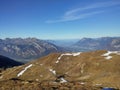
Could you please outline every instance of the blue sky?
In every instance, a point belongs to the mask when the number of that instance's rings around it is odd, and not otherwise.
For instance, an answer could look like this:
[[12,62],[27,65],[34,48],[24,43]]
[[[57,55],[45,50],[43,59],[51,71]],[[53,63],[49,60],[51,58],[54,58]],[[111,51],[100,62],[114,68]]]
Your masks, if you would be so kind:
[[84,37],[97,37],[116,36],[120,36],[120,0],[0,0],[0,38],[13,38],[20,37],[24,38],[29,37],[35,37],[41,39],[76,39]]

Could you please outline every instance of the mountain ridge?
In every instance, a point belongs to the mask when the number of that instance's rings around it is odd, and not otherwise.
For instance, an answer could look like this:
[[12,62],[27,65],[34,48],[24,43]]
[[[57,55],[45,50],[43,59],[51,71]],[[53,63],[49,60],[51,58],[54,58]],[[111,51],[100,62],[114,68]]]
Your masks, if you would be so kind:
[[83,52],[85,49],[85,51],[89,51],[94,50],[92,51],[97,50],[113,50],[111,51],[118,50],[119,52],[120,48],[120,37],[103,37],[99,38],[83,38],[81,39],[73,45],[73,48],[80,50],[81,49],[82,50],[83,48]]
[[109,50],[113,51],[115,50],[119,51],[120,49],[120,37],[102,37],[100,38],[83,38],[79,40],[78,39],[66,40],[43,40],[35,38],[12,38],[0,39],[0,54],[7,57],[20,61],[24,62],[28,62],[30,61],[49,54],[51,53],[60,52],[82,52],[98,50]]
[[[15,68],[7,69],[7,70],[2,72],[2,77],[0,80],[1,81],[15,79],[17,80],[18,79],[26,81],[34,81],[43,83],[44,82],[48,82],[54,85],[55,85],[55,82],[58,85],[59,83],[63,83],[62,85],[66,84],[64,83],[76,82],[80,83],[84,85],[89,85],[93,87],[108,87],[119,88],[120,90],[120,84],[119,86],[120,80],[119,79],[120,71],[119,73],[120,68],[119,65],[120,65],[119,61],[120,55],[120,51],[111,51],[102,50],[98,51],[87,52],[71,53],[57,53],[51,54],[34,61],[32,61],[22,66],[17,67]],[[59,88],[58,87],[58,86],[55,87]],[[90,90],[90,89],[88,89],[86,90]],[[96,89],[96,90],[100,90],[98,89]],[[91,89],[92,90],[95,90],[93,89]]]
[[0,43],[0,54],[11,58],[13,59],[26,61],[28,60],[32,60],[38,58],[42,56],[48,55],[50,53],[54,52],[58,52],[63,51],[62,48],[55,45],[51,43],[47,42],[44,40],[42,40],[34,38],[24,38],[26,39],[20,38],[7,38],[3,40],[1,38]]

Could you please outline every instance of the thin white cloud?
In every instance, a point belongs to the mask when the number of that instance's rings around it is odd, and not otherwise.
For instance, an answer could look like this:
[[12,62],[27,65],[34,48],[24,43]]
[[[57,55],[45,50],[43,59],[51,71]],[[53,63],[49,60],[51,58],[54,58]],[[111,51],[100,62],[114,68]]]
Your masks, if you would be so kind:
[[[54,20],[47,20],[46,23],[54,23],[61,22],[72,21],[81,19],[89,17],[94,15],[99,14],[105,12],[103,10],[98,10],[100,9],[107,7],[112,7],[113,6],[120,5],[120,2],[118,2],[114,1],[114,3],[112,0],[111,2],[107,2],[97,3],[91,5],[85,6],[87,7],[76,8],[65,12],[63,16],[61,18]],[[95,9],[99,9],[97,10]]]
[[105,12],[103,11],[97,11],[93,12],[85,13],[84,14],[72,16],[71,17],[67,16],[69,17],[64,17],[60,19],[56,20],[49,20],[45,22],[47,23],[56,23],[61,22],[72,21],[86,18],[91,16],[94,15]]
[[100,3],[96,3],[85,7],[79,8],[74,9],[66,12],[65,15],[68,16],[66,15],[71,15],[77,12],[78,12],[91,9],[95,9],[100,8],[113,6],[120,5],[120,2],[104,2]]

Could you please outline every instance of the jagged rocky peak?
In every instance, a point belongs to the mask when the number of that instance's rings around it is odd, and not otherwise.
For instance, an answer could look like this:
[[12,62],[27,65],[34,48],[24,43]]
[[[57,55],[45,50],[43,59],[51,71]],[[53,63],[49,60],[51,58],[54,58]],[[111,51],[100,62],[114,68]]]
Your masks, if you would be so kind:
[[2,42],[0,42],[0,54],[3,55],[4,55],[11,58],[18,60],[24,60],[22,61],[27,60],[32,60],[42,56],[48,55],[49,53],[62,51],[62,48],[59,47],[53,44],[46,41],[34,38],[24,38],[26,39],[20,38],[11,38],[13,39],[9,38],[5,38],[7,39],[2,40]]

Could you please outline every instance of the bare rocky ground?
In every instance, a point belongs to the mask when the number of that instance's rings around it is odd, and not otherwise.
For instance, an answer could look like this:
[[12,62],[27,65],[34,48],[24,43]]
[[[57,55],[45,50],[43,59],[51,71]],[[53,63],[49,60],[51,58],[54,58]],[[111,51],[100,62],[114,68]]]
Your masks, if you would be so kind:
[[0,90],[101,90],[102,87],[92,86],[89,84],[82,85],[80,82],[73,82],[61,83],[50,81],[44,81],[40,83],[41,82],[31,81],[26,81],[20,80],[10,79],[12,80],[8,80],[2,81],[0,83]]

